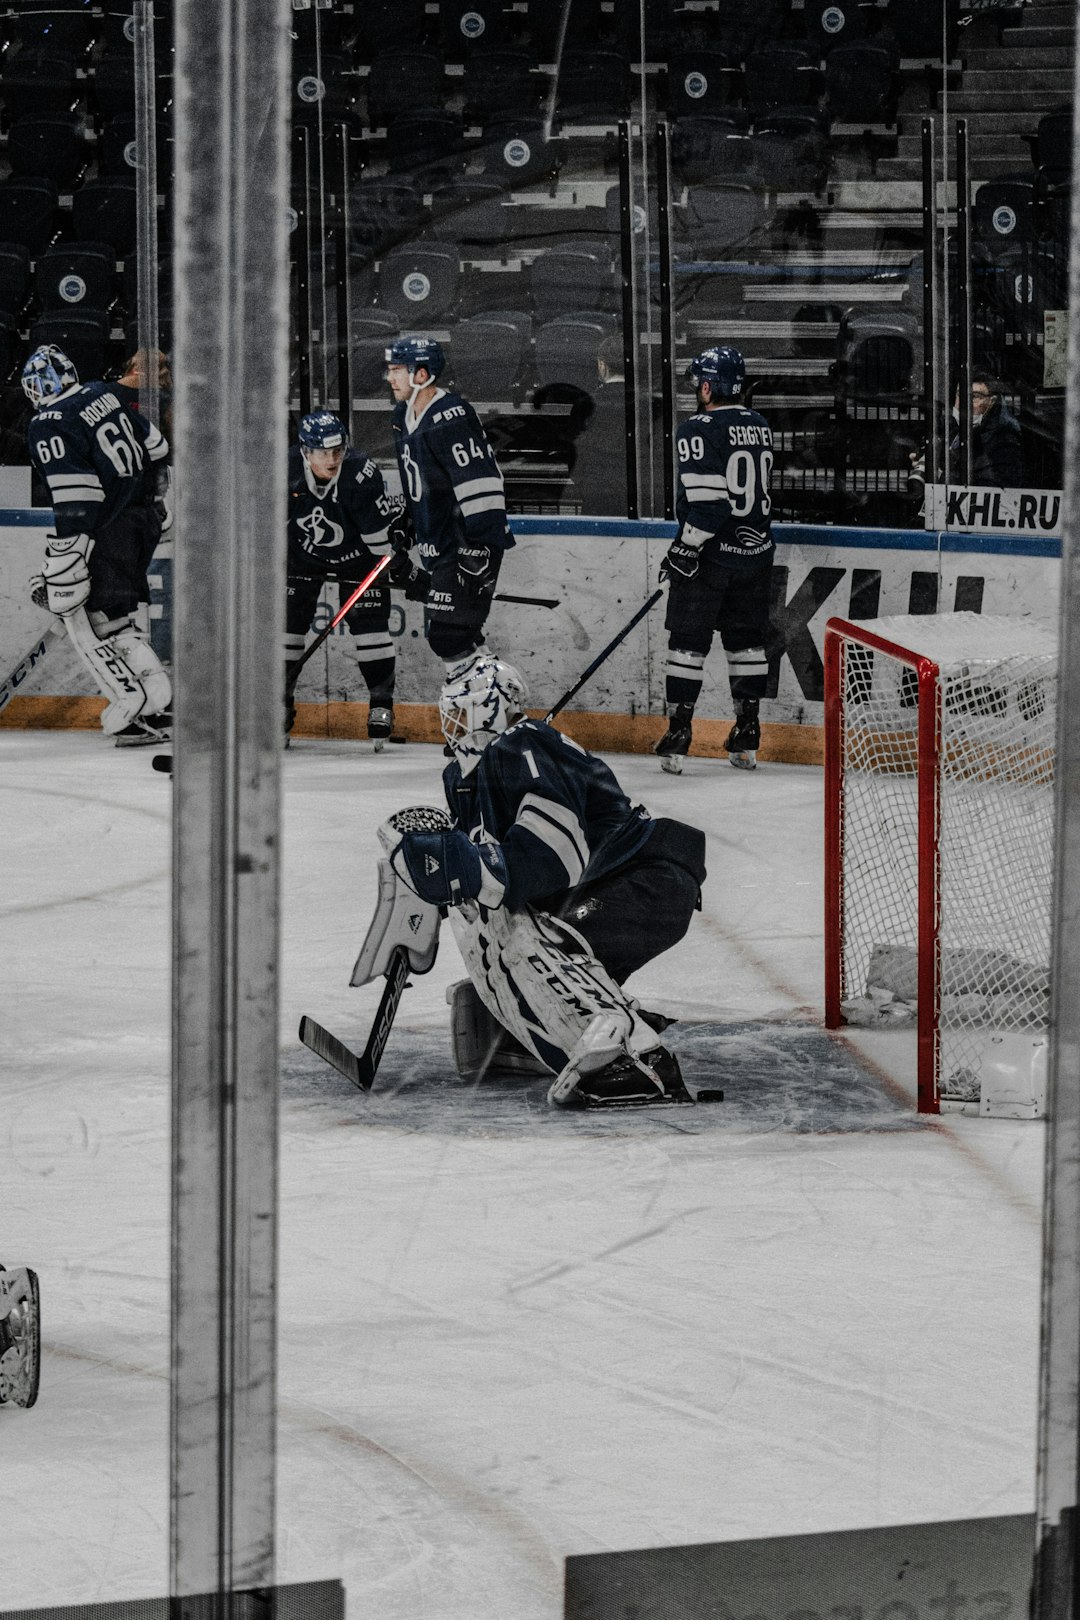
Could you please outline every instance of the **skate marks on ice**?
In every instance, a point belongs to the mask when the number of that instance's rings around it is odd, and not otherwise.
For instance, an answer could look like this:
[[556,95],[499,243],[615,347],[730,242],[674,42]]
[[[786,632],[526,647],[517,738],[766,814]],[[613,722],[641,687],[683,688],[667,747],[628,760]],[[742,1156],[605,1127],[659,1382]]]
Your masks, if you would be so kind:
[[[370,1093],[363,1094],[306,1048],[291,1048],[282,1053],[282,1093],[285,1098],[333,1105],[338,1112],[349,1110],[359,1122],[417,1132],[514,1137],[535,1132],[605,1134],[673,1129],[694,1134],[781,1131],[798,1135],[924,1129],[928,1122],[907,1103],[889,1095],[878,1078],[862,1066],[852,1050],[815,1025],[759,1020],[741,1023],[688,1023],[669,1027],[663,1040],[677,1054],[689,1089],[721,1086],[726,1094],[723,1103],[574,1112],[550,1108],[545,1098],[549,1081],[491,1074],[481,1082],[465,1082],[453,1072],[448,1033],[394,1028]],[[358,1048],[364,1043],[359,1033],[341,1030],[342,1037]]]

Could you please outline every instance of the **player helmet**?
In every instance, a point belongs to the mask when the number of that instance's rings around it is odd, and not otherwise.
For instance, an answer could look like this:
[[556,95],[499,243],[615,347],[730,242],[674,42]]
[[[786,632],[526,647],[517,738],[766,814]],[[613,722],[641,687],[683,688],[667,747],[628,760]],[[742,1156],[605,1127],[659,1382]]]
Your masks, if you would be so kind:
[[347,445],[348,439],[347,429],[337,416],[327,410],[306,414],[300,421],[298,435],[300,444],[305,451],[314,451],[338,449]]
[[35,350],[24,365],[21,376],[23,390],[35,410],[40,410],[47,404],[79,384],[78,373],[73,363],[61,349],[54,345],[43,345]]
[[406,336],[393,341],[385,351],[385,361],[387,365],[401,365],[406,367],[411,379],[418,367],[423,367],[428,371],[429,379],[433,382],[445,368],[445,357],[440,344],[434,339],[418,336]]
[[481,655],[461,675],[447,680],[442,687],[439,706],[443,734],[466,775],[474,767],[484,749],[522,716],[527,698],[525,681],[514,667],[490,655]]
[[736,398],[740,395],[745,384],[745,363],[743,355],[738,349],[731,346],[722,345],[709,348],[690,362],[687,375],[692,378],[697,386],[706,381],[710,383],[712,397]]

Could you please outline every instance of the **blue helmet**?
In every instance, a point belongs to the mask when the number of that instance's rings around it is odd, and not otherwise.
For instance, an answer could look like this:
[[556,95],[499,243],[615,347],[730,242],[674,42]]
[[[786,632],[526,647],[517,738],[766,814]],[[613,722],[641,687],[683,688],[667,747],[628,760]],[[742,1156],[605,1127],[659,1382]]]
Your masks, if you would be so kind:
[[346,427],[338,417],[329,411],[320,411],[306,414],[300,421],[298,432],[299,443],[305,450],[314,451],[342,448],[348,444],[348,433]]
[[80,383],[78,374],[72,361],[56,345],[42,345],[35,350],[24,365],[21,376],[22,388],[36,411]]
[[401,365],[406,367],[411,378],[418,367],[424,367],[428,372],[429,377],[433,382],[445,369],[445,356],[439,343],[434,339],[417,336],[409,336],[395,339],[385,351],[385,361],[387,365]]
[[688,373],[698,387],[705,381],[710,383],[712,397],[736,398],[740,395],[745,384],[745,364],[742,352],[731,346],[716,346],[706,350],[690,362]]

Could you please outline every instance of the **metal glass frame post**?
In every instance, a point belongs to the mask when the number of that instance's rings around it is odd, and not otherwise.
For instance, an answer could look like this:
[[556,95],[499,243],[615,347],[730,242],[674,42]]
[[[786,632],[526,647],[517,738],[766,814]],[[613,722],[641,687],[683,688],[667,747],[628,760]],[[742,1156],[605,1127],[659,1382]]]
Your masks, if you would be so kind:
[[137,347],[144,356],[145,377],[139,388],[140,411],[157,426],[160,419],[160,390],[158,370],[154,357],[160,345],[159,329],[157,197],[157,136],[155,62],[154,0],[136,0],[134,65],[136,138],[137,262]]
[[[1057,746],[1054,929],[1051,988],[1051,1027],[1044,1219],[1042,1333],[1036,1516],[1038,1531],[1034,1609],[1036,1620],[1072,1620],[1077,1612],[1077,1506],[1080,1487],[1080,1129],[1080,947],[1080,655],[1080,323],[1074,317],[1069,330],[1064,465],[1059,714]],[[1071,254],[1069,308],[1080,309],[1080,194],[1073,188],[1070,207]],[[1080,76],[1074,72],[1073,172],[1080,172]]]
[[231,1613],[231,1594],[273,1582],[275,1485],[279,774],[283,739],[279,626],[284,622],[285,465],[288,333],[288,0],[176,0],[176,298],[175,395],[176,543],[176,742],[173,850],[173,1077],[170,1589],[176,1614]]

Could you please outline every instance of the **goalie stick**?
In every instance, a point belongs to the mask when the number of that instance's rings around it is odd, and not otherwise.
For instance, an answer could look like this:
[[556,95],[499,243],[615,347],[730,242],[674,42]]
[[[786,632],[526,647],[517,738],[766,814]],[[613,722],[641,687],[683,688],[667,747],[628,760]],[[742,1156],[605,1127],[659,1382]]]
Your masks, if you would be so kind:
[[664,594],[662,589],[657,589],[650,596],[637,610],[628,622],[592,661],[574,684],[557,701],[544,717],[545,724],[550,724],[572,698]]
[[356,1054],[336,1037],[308,1016],[302,1018],[299,1030],[300,1041],[363,1092],[370,1090],[396,1014],[397,1008],[408,981],[409,971],[408,960],[404,948],[398,947],[393,952],[383,991],[368,1040],[361,1054]]
[[62,619],[53,618],[40,633],[33,645],[17,663],[0,685],[0,709],[4,708],[24,680],[47,656],[51,643],[65,631]]

